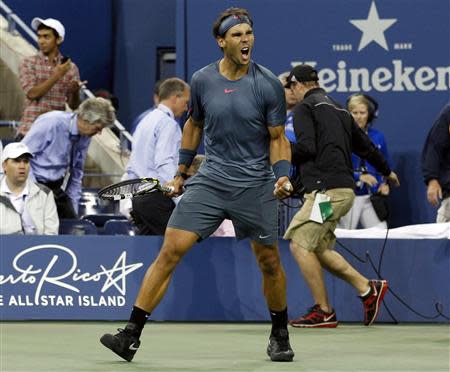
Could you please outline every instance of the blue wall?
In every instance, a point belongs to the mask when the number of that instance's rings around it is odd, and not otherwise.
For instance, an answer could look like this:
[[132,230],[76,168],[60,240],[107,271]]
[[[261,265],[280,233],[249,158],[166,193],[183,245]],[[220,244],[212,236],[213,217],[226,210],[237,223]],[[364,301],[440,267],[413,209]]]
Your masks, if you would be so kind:
[[[335,98],[343,103],[350,94],[363,91],[373,96],[380,104],[379,117],[374,126],[384,132],[392,160],[393,168],[398,172],[403,186],[392,193],[393,216],[391,221],[393,226],[434,221],[436,212],[427,202],[420,169],[420,153],[428,130],[445,103],[449,101],[450,77],[450,26],[449,22],[450,4],[449,0],[348,0],[344,1],[326,0],[309,1],[285,0],[244,0],[238,1],[180,0],[177,4],[178,19],[186,22],[185,27],[177,29],[177,71],[189,79],[194,71],[222,56],[211,34],[211,26],[218,14],[229,6],[246,7],[254,18],[255,44],[253,59],[278,74],[291,69],[293,65],[302,62],[316,63],[322,84]],[[379,44],[375,41],[358,50],[363,34],[350,20],[367,20],[373,3],[382,22],[396,21],[379,34]],[[367,86],[351,86],[350,81],[350,69],[358,70],[370,77]],[[347,82],[337,80],[338,76],[346,76]],[[438,69],[443,78],[438,81]],[[375,30],[365,35],[376,35]],[[382,37],[387,41],[384,47]]]
[[[3,236],[0,265],[0,320],[46,319],[97,320],[127,320],[146,270],[155,258],[162,242],[162,237],[92,236]],[[262,292],[261,275],[247,240],[237,242],[232,238],[209,238],[194,247],[177,267],[164,299],[151,315],[152,320],[195,321],[268,321],[269,313]],[[436,314],[435,303],[441,303],[444,313],[448,318],[450,301],[449,294],[448,268],[450,263],[450,239],[388,239],[383,260],[379,257],[383,239],[342,239],[343,244],[363,260],[368,253],[376,266],[380,264],[381,275],[389,281],[390,288],[416,311],[429,317],[425,319],[410,311],[388,292],[385,298],[386,304],[399,322],[446,322],[445,318]],[[287,298],[290,318],[296,317],[312,304],[310,293],[289,250],[287,241],[280,239],[280,254],[287,277]],[[353,289],[346,282],[326,274],[325,278],[330,300],[338,315],[340,321],[361,321],[363,317],[361,302]],[[341,251],[356,269],[369,278],[375,278],[376,274],[370,264],[359,262],[345,251]],[[382,308],[378,321],[391,321],[389,314]]]
[[130,129],[132,120],[139,114],[153,105],[153,88],[156,76],[157,47],[175,47],[175,31],[176,27],[175,16],[175,0],[114,0],[114,12],[116,21],[114,27],[115,42],[114,65],[114,91],[120,100],[119,120]]
[[61,21],[66,30],[66,36],[61,48],[62,54],[71,56],[72,60],[78,65],[82,80],[88,80],[88,87],[92,90],[103,88],[112,89],[112,57],[113,35],[112,0],[62,0],[5,0],[6,5],[21,18],[30,27],[31,20],[35,17],[46,18],[55,18]]

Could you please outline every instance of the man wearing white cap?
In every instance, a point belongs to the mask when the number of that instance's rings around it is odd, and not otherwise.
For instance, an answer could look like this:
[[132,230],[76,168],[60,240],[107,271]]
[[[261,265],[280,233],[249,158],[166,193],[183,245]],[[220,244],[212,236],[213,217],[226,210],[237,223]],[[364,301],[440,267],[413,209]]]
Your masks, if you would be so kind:
[[56,206],[52,191],[43,185],[37,184],[28,179],[30,168],[30,159],[33,155],[25,144],[16,142],[8,144],[3,150],[1,158],[4,175],[0,180],[0,234],[29,234],[52,235],[58,234],[59,223]]
[[63,25],[58,20],[50,18],[46,19],[34,18],[31,24],[32,28],[37,31],[40,52],[34,56],[26,58],[22,61],[19,69],[21,85],[26,97],[23,115],[21,121],[23,123],[19,128],[19,138],[23,137],[26,133],[31,125],[38,116],[49,111],[58,110],[65,110],[65,104],[68,103],[69,107],[73,109],[77,108],[80,102],[79,96],[80,82],[80,77],[78,67],[67,57],[63,57],[59,49],[65,37],[65,30]]

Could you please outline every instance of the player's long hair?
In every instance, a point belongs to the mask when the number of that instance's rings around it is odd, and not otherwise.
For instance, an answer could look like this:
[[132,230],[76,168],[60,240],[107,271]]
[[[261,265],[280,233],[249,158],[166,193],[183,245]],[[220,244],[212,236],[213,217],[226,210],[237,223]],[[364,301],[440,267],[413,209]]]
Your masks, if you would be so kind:
[[250,21],[252,27],[253,25],[253,21],[249,13],[246,9],[242,8],[241,8],[232,7],[227,9],[221,13],[213,24],[213,26],[212,30],[214,38],[216,38],[220,36],[219,31],[220,26],[223,20],[230,16],[230,15],[247,16]]

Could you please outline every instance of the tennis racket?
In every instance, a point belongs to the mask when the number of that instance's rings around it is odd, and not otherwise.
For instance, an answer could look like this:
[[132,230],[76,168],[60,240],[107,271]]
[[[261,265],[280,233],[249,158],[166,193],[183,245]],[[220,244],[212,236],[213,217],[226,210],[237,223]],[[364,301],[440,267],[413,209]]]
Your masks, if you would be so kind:
[[174,187],[163,187],[160,183],[158,179],[152,178],[141,178],[137,179],[134,179],[122,181],[108,186],[102,189],[98,192],[98,196],[102,199],[107,200],[111,200],[115,201],[125,199],[129,199],[134,197],[140,195],[151,193],[157,191],[165,192],[166,193],[170,193],[174,191]]

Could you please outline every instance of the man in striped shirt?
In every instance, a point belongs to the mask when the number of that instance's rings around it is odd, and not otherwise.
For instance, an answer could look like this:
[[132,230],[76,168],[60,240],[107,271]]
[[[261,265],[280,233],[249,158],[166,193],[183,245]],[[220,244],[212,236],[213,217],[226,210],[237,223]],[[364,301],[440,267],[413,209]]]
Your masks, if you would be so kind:
[[64,58],[61,54],[59,50],[65,36],[65,30],[63,25],[57,20],[50,18],[46,19],[34,18],[31,24],[32,28],[37,31],[39,47],[40,51],[37,55],[26,58],[21,62],[20,69],[20,82],[23,90],[26,96],[23,115],[21,120],[22,124],[18,127],[18,137],[22,138],[29,129],[31,125],[40,114],[55,110],[65,110],[66,101],[71,109],[76,109],[80,103],[79,96],[79,90],[81,85],[78,67],[68,57]]

